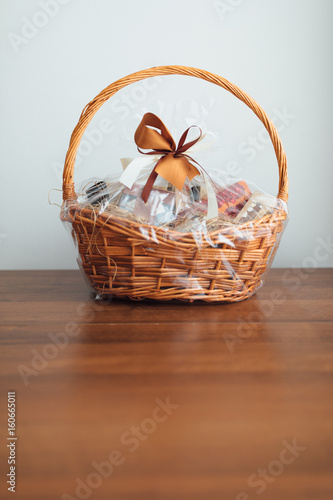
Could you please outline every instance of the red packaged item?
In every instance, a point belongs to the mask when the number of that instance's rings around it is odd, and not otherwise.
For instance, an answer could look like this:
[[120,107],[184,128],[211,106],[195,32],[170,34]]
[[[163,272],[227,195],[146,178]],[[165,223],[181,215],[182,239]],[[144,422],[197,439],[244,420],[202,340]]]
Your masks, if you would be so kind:
[[224,213],[230,217],[235,217],[243,207],[248,200],[252,194],[246,182],[244,181],[240,181],[232,185],[217,192],[216,196],[218,203],[218,208],[220,213]]

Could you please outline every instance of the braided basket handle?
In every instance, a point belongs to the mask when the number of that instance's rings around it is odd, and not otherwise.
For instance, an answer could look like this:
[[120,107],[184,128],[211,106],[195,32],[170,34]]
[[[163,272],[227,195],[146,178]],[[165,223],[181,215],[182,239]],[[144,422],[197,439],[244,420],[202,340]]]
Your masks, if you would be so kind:
[[222,87],[227,90],[244,103],[254,112],[264,125],[272,141],[278,163],[279,171],[279,185],[278,198],[288,201],[288,180],[286,155],[280,138],[275,126],[262,108],[249,96],[232,83],[221,77],[207,71],[189,67],[181,66],[160,66],[137,72],[118,80],[110,85],[97,95],[83,110],[78,123],[73,131],[66,157],[63,174],[63,199],[68,200],[76,198],[74,187],[74,167],[77,151],[82,137],[90,121],[105,101],[106,101],[119,90],[132,83],[148,78],[158,76],[176,74],[197,77]]

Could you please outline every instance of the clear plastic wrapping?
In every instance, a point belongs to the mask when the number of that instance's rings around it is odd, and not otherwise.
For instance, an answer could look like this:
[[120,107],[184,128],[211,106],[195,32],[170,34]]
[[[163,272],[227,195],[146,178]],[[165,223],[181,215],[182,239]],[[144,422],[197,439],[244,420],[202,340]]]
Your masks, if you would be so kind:
[[[123,174],[114,179],[110,176],[103,179],[87,179],[77,190],[77,197],[66,201],[62,208],[62,218],[65,223],[69,222],[73,237],[78,246],[79,262],[98,298],[109,297],[167,300],[177,299],[191,301],[198,299],[209,301],[237,301],[249,297],[262,284],[264,274],[270,266],[288,218],[286,203],[243,179],[228,178],[226,173],[216,168],[211,171],[205,165],[210,143],[202,157],[201,150],[216,135],[199,128],[197,123],[185,120],[189,128],[180,138],[177,146],[172,136],[158,117],[149,113],[143,115],[141,125],[131,131],[139,150],[136,158],[122,160]],[[202,117],[210,113],[201,107]],[[185,105],[183,112],[185,116],[188,110]]]

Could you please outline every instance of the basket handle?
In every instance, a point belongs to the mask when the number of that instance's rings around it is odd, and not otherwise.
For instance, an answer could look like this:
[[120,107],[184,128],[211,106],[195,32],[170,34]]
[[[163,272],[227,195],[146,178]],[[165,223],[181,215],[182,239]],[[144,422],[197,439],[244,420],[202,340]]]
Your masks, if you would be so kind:
[[72,134],[64,165],[63,176],[63,200],[76,199],[74,187],[74,167],[77,151],[82,137],[90,121],[105,101],[106,101],[119,90],[132,83],[151,77],[174,74],[179,75],[186,75],[202,79],[222,87],[227,90],[244,103],[254,112],[264,125],[270,137],[274,147],[279,169],[279,185],[278,198],[288,201],[288,180],[286,155],[280,138],[275,126],[262,108],[249,96],[232,83],[221,77],[207,71],[185,66],[160,66],[140,71],[120,79],[110,85],[98,94],[83,110],[79,120]]

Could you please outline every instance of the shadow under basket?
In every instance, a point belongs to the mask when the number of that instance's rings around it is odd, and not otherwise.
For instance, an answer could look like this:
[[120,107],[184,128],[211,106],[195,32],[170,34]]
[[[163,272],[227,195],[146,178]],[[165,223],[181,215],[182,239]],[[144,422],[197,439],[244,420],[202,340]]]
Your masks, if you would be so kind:
[[248,105],[265,125],[274,146],[279,168],[279,199],[286,203],[288,196],[288,182],[286,156],[274,125],[257,103],[237,87],[221,77],[202,70],[180,66],[164,66],[141,71],[117,81],[104,90],[84,108],[79,121],[72,135],[64,169],[63,186],[63,203],[61,219],[72,224],[72,234],[78,248],[80,265],[93,289],[99,298],[129,298],[134,300],[151,299],[162,301],[172,300],[218,302],[235,302],[249,298],[262,283],[264,275],[271,265],[287,220],[287,211],[280,209],[258,220],[239,225],[229,226],[209,233],[199,246],[191,233],[184,233],[140,223],[105,213],[99,213],[92,208],[83,207],[78,203],[73,180],[75,156],[82,136],[90,120],[105,101],[125,86],[148,77],[175,74],[197,77],[218,85],[227,90]]

